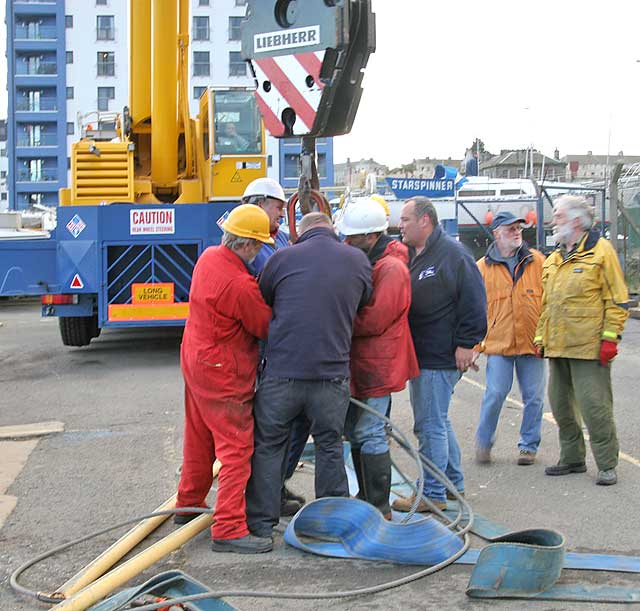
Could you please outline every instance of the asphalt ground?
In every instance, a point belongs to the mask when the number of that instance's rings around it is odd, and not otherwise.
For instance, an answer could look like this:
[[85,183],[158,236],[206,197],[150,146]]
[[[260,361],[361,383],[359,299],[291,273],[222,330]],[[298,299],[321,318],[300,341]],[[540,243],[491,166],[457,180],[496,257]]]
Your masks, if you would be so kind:
[[[183,388],[179,368],[180,331],[171,329],[107,330],[86,349],[62,347],[55,320],[41,320],[37,303],[0,300],[0,426],[59,420],[65,423],[65,432],[41,438],[6,492],[18,501],[0,529],[0,611],[18,611],[47,608],[41,603],[13,594],[7,582],[12,571],[26,560],[74,538],[153,510],[175,492],[181,456]],[[480,372],[466,375],[456,387],[450,413],[462,448],[467,497],[476,512],[514,530],[541,526],[564,533],[569,551],[640,555],[640,421],[639,417],[640,321],[629,320],[613,371],[616,418],[623,457],[618,470],[619,484],[611,488],[595,486],[596,468],[589,453],[587,473],[557,478],[544,477],[543,468],[558,461],[556,426],[546,418],[543,422],[543,441],[535,466],[516,466],[518,430],[521,412],[517,387],[503,410],[491,466],[475,465],[473,458],[473,440],[484,384],[484,361]],[[386,563],[321,558],[289,548],[278,534],[273,553],[254,556],[211,553],[206,531],[131,582],[138,583],[164,570],[180,569],[215,589],[321,592],[362,588],[408,575],[418,569]],[[550,601],[478,601],[467,598],[464,592],[470,573],[470,567],[452,566],[418,582],[374,596],[326,601],[236,598],[227,601],[238,609],[475,609],[489,608],[550,610],[620,608],[612,605]],[[46,592],[52,591],[112,543],[115,535],[104,535],[33,567],[21,580],[25,586]],[[561,582],[638,586],[638,575],[564,571]],[[392,419],[401,430],[411,433],[412,417],[407,392],[394,395]],[[308,464],[295,474],[291,487],[313,498],[313,469]],[[410,460],[395,446],[392,453],[409,474],[414,473]],[[175,528],[168,522],[147,539],[150,545]],[[0,441],[0,466],[5,459]]]

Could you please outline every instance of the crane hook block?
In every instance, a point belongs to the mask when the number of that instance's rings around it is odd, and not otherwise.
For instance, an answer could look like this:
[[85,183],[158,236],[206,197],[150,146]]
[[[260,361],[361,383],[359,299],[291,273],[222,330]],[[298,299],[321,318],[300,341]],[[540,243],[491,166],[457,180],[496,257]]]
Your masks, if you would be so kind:
[[246,17],[241,24],[242,57],[249,62],[256,84],[255,95],[266,127],[274,137],[330,137],[348,133],[351,129],[362,93],[362,79],[369,55],[375,51],[375,16],[371,9],[371,0],[249,0]]

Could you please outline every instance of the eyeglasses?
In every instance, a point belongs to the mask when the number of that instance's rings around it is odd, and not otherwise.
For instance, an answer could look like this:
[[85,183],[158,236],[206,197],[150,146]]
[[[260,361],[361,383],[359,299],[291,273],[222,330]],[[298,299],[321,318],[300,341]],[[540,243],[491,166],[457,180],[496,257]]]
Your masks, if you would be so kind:
[[519,234],[517,233],[522,233],[523,229],[524,228],[520,225],[513,225],[509,226],[503,227],[503,230],[508,233]]

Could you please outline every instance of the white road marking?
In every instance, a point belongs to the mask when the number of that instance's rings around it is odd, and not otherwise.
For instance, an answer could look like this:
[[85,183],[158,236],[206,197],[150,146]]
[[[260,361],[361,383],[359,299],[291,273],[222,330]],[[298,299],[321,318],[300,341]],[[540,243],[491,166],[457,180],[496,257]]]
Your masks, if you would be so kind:
[[[620,451],[619,454],[619,458],[635,466],[640,467],[640,460],[630,455]],[[484,392],[486,390],[486,386],[475,380],[463,376],[461,379],[465,382],[480,389]],[[524,404],[520,401],[507,397],[506,401],[523,410]],[[556,424],[554,417],[551,413],[547,412],[543,414],[543,419],[553,424]],[[583,432],[585,440],[589,440],[589,435],[585,432]]]

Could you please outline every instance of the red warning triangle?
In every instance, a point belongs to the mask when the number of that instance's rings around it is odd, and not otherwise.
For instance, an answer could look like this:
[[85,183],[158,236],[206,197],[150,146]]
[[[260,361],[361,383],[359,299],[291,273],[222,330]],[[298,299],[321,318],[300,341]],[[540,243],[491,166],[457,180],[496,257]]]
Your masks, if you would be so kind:
[[75,274],[70,284],[70,288],[75,289],[80,289],[84,288],[84,284],[81,279],[79,275],[80,274]]

